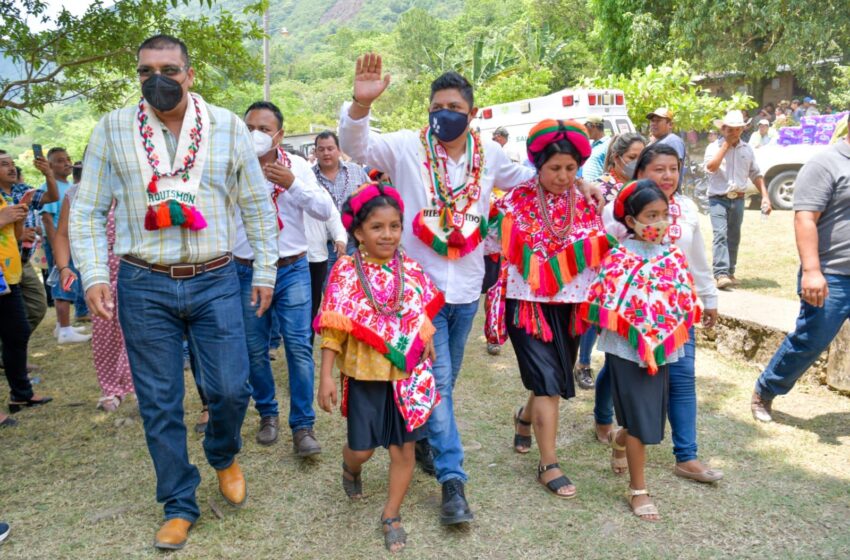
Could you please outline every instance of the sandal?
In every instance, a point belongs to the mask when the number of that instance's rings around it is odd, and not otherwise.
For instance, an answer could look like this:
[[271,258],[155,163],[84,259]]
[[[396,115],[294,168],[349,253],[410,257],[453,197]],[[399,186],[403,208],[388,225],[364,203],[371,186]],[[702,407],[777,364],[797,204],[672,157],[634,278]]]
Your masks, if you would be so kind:
[[612,455],[610,461],[611,467],[614,474],[621,475],[628,472],[628,462],[626,457],[615,457],[614,452],[618,451],[622,452],[626,451],[626,447],[617,443],[616,440],[616,435],[619,430],[613,430],[608,433],[608,440],[609,444],[612,449]]
[[685,469],[676,464],[674,467],[673,472],[676,476],[683,478],[692,480],[703,483],[712,483],[720,481],[724,475],[722,470],[717,469],[707,468],[700,472],[692,472]]
[[[342,481],[343,488],[349,498],[353,500],[363,498],[361,472],[353,473],[343,460],[342,465],[343,472]],[[351,480],[345,476],[346,473],[352,477]]]
[[514,415],[514,422],[515,432],[513,445],[514,447],[514,451],[521,454],[525,454],[530,452],[532,444],[532,435],[522,435],[518,433],[519,424],[527,427],[531,427],[532,423],[521,419],[524,407],[520,407]]
[[119,407],[122,401],[121,397],[115,395],[110,396],[102,397],[98,399],[97,409],[102,410],[108,413],[115,412]]
[[572,485],[572,483],[566,475],[562,475],[547,482],[542,481],[542,475],[547,471],[553,469],[560,469],[560,466],[558,462],[547,465],[538,465],[538,469],[537,480],[552,493],[558,497],[564,499],[569,499],[574,497],[577,495],[577,491],[567,494],[558,493],[558,490],[566,486]]
[[[382,518],[381,521],[382,526],[386,526],[387,529],[384,533],[385,546],[388,551],[393,552],[398,552],[402,550],[406,544],[406,539],[407,535],[405,530],[402,526],[397,528],[393,527],[393,523],[401,523],[401,518],[400,517],[386,518]],[[396,550],[392,550],[392,546],[398,544],[403,545]]]
[[[204,434],[208,423],[208,420],[205,422],[198,421],[194,427],[194,431],[199,434]],[[209,410],[208,405],[203,405],[201,416],[208,414]]]
[[37,399],[34,397],[23,401],[10,401],[8,404],[8,409],[10,414],[14,414],[26,408],[30,408],[44,405],[52,401],[53,397],[42,397]]
[[657,508],[653,503],[645,504],[641,506],[635,507],[631,504],[634,497],[644,495],[651,497],[647,489],[634,490],[630,486],[626,494],[631,509],[634,514],[643,520],[653,522],[658,521],[658,519],[646,519],[646,516],[654,515],[659,517],[659,512]]

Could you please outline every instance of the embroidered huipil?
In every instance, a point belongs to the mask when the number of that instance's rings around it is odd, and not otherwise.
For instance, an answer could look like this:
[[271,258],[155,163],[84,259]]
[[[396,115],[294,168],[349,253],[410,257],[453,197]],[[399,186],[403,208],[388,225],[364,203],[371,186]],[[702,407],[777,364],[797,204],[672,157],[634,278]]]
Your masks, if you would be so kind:
[[[377,168],[389,174],[405,203],[402,243],[407,254],[421,265],[445,296],[446,302],[452,304],[470,303],[479,299],[484,272],[484,248],[482,243],[463,257],[452,260],[440,255],[413,234],[413,220],[424,208],[431,208],[427,185],[423,183],[422,169],[425,164],[420,155],[422,146],[419,132],[406,130],[385,134],[370,133],[368,116],[358,120],[351,119],[348,114],[350,103],[345,103],[341,111],[339,133],[341,149],[355,160]],[[485,164],[480,183],[480,195],[474,206],[475,213],[486,218],[489,213],[490,195],[495,185],[506,191],[536,175],[535,170],[513,163],[498,144],[482,138]],[[450,158],[446,162],[449,179],[452,185],[462,185],[466,179],[467,167],[467,154],[455,161]]]
[[[295,180],[289,188],[277,197],[277,213],[284,227],[277,232],[277,256],[281,258],[300,254],[308,250],[308,242],[305,221],[305,213],[315,219],[323,221],[330,219],[334,205],[330,195],[319,186],[311,168],[305,159],[293,154],[288,154]],[[253,259],[253,253],[241,217],[237,212],[237,240],[232,252],[235,256],[245,259]],[[274,191],[275,185],[264,179],[264,184],[270,196]]]
[[[148,206],[147,193],[134,143],[142,141],[137,124],[137,107],[130,107],[113,111],[101,119],[91,135],[84,164],[85,170],[75,202],[71,210],[69,231],[74,262],[80,271],[84,288],[100,283],[109,283],[106,231],[107,214],[115,200],[116,240],[114,251],[117,256],[132,255],[154,264],[201,263],[232,251],[236,238],[235,209],[239,209],[246,222],[246,233],[255,254],[253,282],[255,286],[275,287],[277,252],[275,245],[278,227],[263,175],[253,148],[253,143],[244,123],[230,111],[207,104],[210,125],[201,142],[209,142],[209,155],[203,168],[197,195],[197,206],[207,222],[206,228],[195,232],[178,226],[151,231],[146,230],[144,222]],[[162,128],[171,159],[184,156],[176,153],[177,142],[170,130]]]
[[[322,337],[322,347],[337,351],[336,364],[340,371],[348,377],[365,381],[396,381],[407,378],[411,370],[419,364],[424,345],[433,338],[434,329],[431,320],[440,310],[444,302],[443,295],[434,285],[418,264],[405,256],[403,265],[405,277],[402,310],[397,314],[386,316],[376,311],[367,298],[358,278],[353,257],[345,255],[339,259],[330,273],[323,303],[314,325]],[[399,264],[394,257],[387,260],[363,259],[363,268],[376,300],[383,302],[390,299],[395,285],[395,271]]]
[[597,267],[614,241],[606,235],[602,223],[595,209],[589,206],[574,186],[572,193],[557,195],[543,191],[549,217],[555,229],[560,230],[572,224],[568,234],[563,238],[556,237],[547,226],[541,213],[537,178],[517,187],[495,203],[502,215],[501,239],[503,255],[508,263],[506,298],[526,301],[552,303],[575,303],[584,301],[588,287],[595,277]]
[[651,374],[656,372],[659,366],[675,362],[684,354],[684,345],[689,338],[688,329],[700,320],[701,313],[684,253],[678,247],[667,244],[654,244],[627,238],[619,246],[612,249],[601,264],[597,278],[588,290],[587,301],[581,305],[579,313],[584,320],[603,329],[598,346],[600,351],[611,353],[647,368]]

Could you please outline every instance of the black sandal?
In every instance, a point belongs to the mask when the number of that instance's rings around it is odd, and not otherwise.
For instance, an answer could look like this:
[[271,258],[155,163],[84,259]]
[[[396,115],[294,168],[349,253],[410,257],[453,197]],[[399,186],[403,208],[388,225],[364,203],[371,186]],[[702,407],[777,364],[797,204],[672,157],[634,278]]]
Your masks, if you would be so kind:
[[[342,477],[342,482],[343,488],[349,498],[353,500],[362,498],[363,496],[361,476],[361,472],[353,473],[343,460],[342,467],[344,473]],[[351,475],[352,479],[347,478],[345,474]]]
[[388,529],[384,534],[385,546],[388,551],[394,552],[398,552],[404,548],[404,545],[396,551],[392,551],[392,546],[397,544],[406,545],[406,539],[407,535],[405,529],[402,527],[395,528],[391,525],[396,522],[401,523],[401,516],[391,518],[381,519],[382,526],[386,525]]
[[574,492],[571,494],[561,494],[557,491],[566,486],[572,485],[571,480],[566,475],[562,475],[547,482],[542,481],[542,474],[551,469],[560,469],[559,462],[547,465],[538,465],[538,469],[537,480],[552,493],[556,496],[563,499],[569,499],[576,496],[578,492]]
[[39,399],[29,399],[22,401],[9,401],[8,408],[10,414],[14,414],[24,409],[44,405],[52,401],[53,397],[43,397]]
[[530,452],[533,441],[531,435],[522,435],[518,433],[518,426],[521,425],[528,427],[532,427],[532,423],[521,419],[524,407],[520,407],[514,415],[514,423],[515,431],[513,444],[515,452],[522,454]]

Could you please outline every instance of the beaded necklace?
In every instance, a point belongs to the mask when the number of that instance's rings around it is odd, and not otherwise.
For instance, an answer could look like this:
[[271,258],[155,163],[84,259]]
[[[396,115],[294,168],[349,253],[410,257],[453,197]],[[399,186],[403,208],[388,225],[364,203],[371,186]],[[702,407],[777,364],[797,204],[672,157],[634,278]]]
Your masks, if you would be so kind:
[[[480,184],[481,174],[484,164],[484,154],[483,145],[477,132],[471,129],[467,135],[467,156],[466,179],[462,184],[455,188],[451,187],[447,166],[447,156],[443,148],[439,146],[440,155],[434,141],[434,136],[430,128],[426,126],[421,130],[420,138],[425,148],[426,158],[426,164],[430,171],[430,193],[431,203],[439,208],[441,217],[441,226],[446,227],[450,226],[459,231],[464,225],[466,214],[480,196]],[[456,207],[461,198],[466,198],[466,204],[461,208]]]
[[200,105],[194,95],[190,94],[195,114],[195,124],[189,132],[190,144],[187,149],[187,155],[183,157],[183,165],[176,170],[167,172],[159,171],[159,160],[154,150],[153,138],[154,134],[149,122],[149,117],[144,108],[144,97],[141,98],[138,105],[137,118],[139,125],[139,130],[142,140],[143,146],[147,156],[147,160],[152,169],[153,174],[148,185],[148,192],[155,194],[157,190],[157,183],[160,177],[179,177],[185,182],[189,180],[189,171],[193,168],[202,140],[202,133],[203,125]]
[[564,228],[558,229],[554,225],[550,216],[543,186],[538,181],[537,192],[537,197],[541,215],[544,223],[547,229],[553,236],[562,241],[568,237],[572,229],[574,220],[575,190],[571,185],[568,195],[568,223]]
[[397,249],[394,256],[397,265],[394,271],[395,278],[394,285],[394,293],[386,302],[382,303],[377,301],[372,290],[370,282],[363,267],[361,251],[355,251],[354,255],[355,267],[358,279],[362,287],[367,299],[375,310],[382,315],[387,316],[392,316],[401,312],[403,303],[403,296],[405,285],[405,277],[403,267],[403,258],[399,250]]

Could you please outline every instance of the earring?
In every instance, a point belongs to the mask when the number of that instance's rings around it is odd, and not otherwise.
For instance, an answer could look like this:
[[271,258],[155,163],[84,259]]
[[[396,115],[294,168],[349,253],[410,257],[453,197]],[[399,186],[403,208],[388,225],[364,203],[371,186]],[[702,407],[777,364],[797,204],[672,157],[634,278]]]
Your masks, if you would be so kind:
[[362,255],[362,256],[367,257],[369,256],[368,253],[365,248],[364,244],[361,242],[360,241],[358,248],[358,249]]

